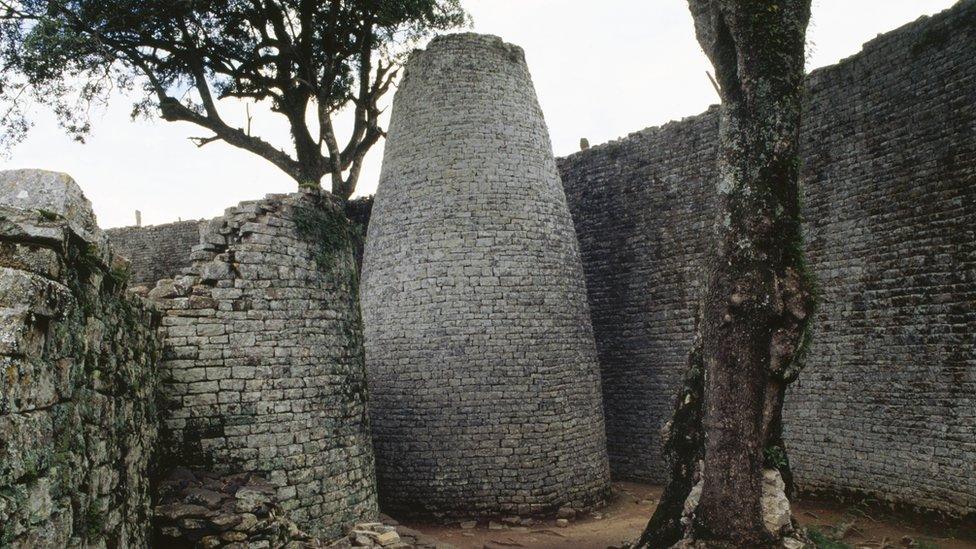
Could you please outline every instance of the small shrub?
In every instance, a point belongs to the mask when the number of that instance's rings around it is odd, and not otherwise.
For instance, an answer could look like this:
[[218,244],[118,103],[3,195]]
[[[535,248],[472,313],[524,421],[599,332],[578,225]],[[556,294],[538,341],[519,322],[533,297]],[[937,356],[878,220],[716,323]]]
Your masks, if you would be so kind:
[[47,221],[55,221],[63,218],[62,216],[54,212],[47,210],[43,209],[39,209],[37,212],[42,220]]
[[807,529],[807,534],[811,540],[818,549],[853,549],[851,546],[816,528],[811,527]]
[[787,457],[784,449],[779,446],[771,446],[764,449],[765,466],[768,468],[773,468],[779,470],[781,470],[788,465]]
[[297,206],[294,211],[294,219],[299,236],[304,240],[316,246],[315,260],[322,269],[331,269],[338,253],[349,248],[352,242],[353,234],[352,225],[341,212],[334,209],[313,206]]

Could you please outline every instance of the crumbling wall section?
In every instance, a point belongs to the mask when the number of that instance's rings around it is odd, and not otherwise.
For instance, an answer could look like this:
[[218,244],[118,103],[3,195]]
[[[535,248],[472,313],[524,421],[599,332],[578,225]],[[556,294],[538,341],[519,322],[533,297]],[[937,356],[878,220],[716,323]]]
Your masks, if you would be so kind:
[[193,264],[180,277],[161,281],[149,294],[164,311],[165,360],[162,364],[163,381],[166,463],[226,474],[255,473],[276,487],[274,498],[294,522],[314,536],[339,537],[357,521],[372,519],[377,512],[372,449],[366,405],[366,382],[352,232],[339,204],[323,193],[307,192],[242,203],[206,224],[192,253]]
[[190,256],[192,247],[199,243],[201,226],[205,221],[182,221],[172,223],[140,227],[126,227],[110,229],[105,231],[114,249],[130,261],[130,285],[141,285],[154,286],[157,281],[175,276],[192,263]]
[[80,190],[68,176],[49,172],[20,170],[0,173],[0,546],[17,548],[106,547],[148,547],[151,510],[149,479],[158,426],[156,403],[158,343],[155,331],[159,316],[141,298],[126,294],[126,265],[108,247]]
[[[806,489],[867,492],[880,499],[961,514],[976,512],[976,171],[976,1],[965,0],[940,15],[922,19],[867,43],[860,54],[809,75],[803,132],[802,177],[807,253],[822,292],[806,369],[789,394],[785,415],[787,441],[799,483]],[[561,173],[580,242],[602,371],[610,459],[617,478],[662,481],[659,428],[668,419],[692,334],[704,252],[709,246],[712,192],[716,177],[717,112],[713,109],[699,116],[641,132],[560,160]]]

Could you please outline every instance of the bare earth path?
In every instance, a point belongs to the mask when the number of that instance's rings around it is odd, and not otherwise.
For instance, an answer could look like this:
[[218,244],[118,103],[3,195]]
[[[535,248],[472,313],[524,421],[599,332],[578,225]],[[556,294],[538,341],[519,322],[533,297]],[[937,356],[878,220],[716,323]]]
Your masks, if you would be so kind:
[[[580,549],[604,549],[636,538],[652,513],[661,489],[657,486],[617,481],[614,485],[614,498],[611,503],[593,515],[570,521],[568,526],[558,527],[554,520],[527,527],[506,527],[502,529],[490,529],[486,522],[479,522],[476,528],[463,529],[458,524],[448,525],[405,521],[403,525],[417,530],[460,549],[508,549],[513,548]],[[801,500],[796,506],[795,512],[804,525],[814,527],[823,532],[830,532],[839,527],[845,531],[842,542],[852,547],[888,548],[915,547],[922,549],[976,549],[976,541],[970,532],[960,539],[963,534],[940,527],[923,527],[913,521],[900,520],[887,516],[882,517],[878,511],[864,511],[859,508],[825,502]]]

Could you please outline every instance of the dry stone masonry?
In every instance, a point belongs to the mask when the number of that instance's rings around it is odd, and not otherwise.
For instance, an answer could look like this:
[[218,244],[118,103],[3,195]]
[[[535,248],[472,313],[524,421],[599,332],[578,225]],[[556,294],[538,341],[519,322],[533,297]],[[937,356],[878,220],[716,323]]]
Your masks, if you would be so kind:
[[276,548],[288,546],[302,548],[322,545],[298,527],[279,506],[276,501],[277,487],[255,473],[241,473],[221,475],[206,471],[195,471],[176,467],[157,487],[157,504],[154,510],[156,518],[154,547],[203,547],[211,549],[219,547],[261,547]]
[[373,519],[377,511],[372,450],[366,406],[366,383],[351,231],[339,205],[323,193],[305,192],[291,195],[272,195],[264,200],[243,203],[206,224],[199,244],[192,249],[193,264],[180,277],[160,281],[149,294],[165,312],[162,322],[166,355],[162,364],[165,431],[163,441],[166,462],[221,474],[256,473],[275,486],[274,500],[302,530],[320,538],[338,537],[357,521]]
[[[108,546],[117,547],[325,547],[338,537],[345,546],[361,537],[370,546],[399,537],[390,527],[367,522],[376,519],[375,479],[365,400],[365,380],[354,249],[361,244],[361,228],[348,224],[338,203],[318,192],[273,196],[232,208],[214,221],[112,231],[111,240],[141,254],[139,281],[108,246],[109,237],[97,227],[88,202],[70,177],[49,172],[19,171],[0,173],[0,358],[4,363],[0,406],[0,547]],[[163,279],[151,291],[139,284],[185,265],[177,279]],[[127,285],[151,298],[155,305],[124,291]],[[180,249],[190,228],[197,244]],[[167,256],[155,265],[147,250]],[[166,423],[157,442],[161,414]],[[165,409],[156,411],[159,396]]]
[[105,547],[148,547],[151,504],[149,485],[150,462],[157,444],[158,423],[155,402],[159,348],[155,330],[159,317],[141,298],[125,294],[127,266],[108,246],[79,187],[66,175],[44,171],[20,170],[0,173],[0,547],[22,548]]
[[182,221],[152,226],[114,228],[105,231],[114,249],[130,261],[131,276],[130,285],[147,285],[152,288],[158,280],[175,277],[192,264],[190,257],[192,247],[199,243],[201,226],[205,223],[199,221]]
[[277,502],[277,487],[253,472],[221,475],[210,472],[176,468],[160,484],[157,490],[157,504],[155,508],[157,529],[153,546],[170,549],[189,547],[240,549],[315,549],[319,548],[346,549],[357,547],[368,549],[453,549],[416,531],[400,526],[388,517],[380,516],[385,522],[367,522],[355,524],[346,537],[325,540],[311,536],[299,528]]
[[554,513],[563,503],[583,507],[603,499],[608,492],[608,474],[597,364],[577,243],[552,154],[549,138],[521,49],[490,36],[463,34],[435,38],[426,50],[412,54],[395,98],[381,177],[369,227],[363,269],[363,299],[370,392],[379,489],[384,508],[391,512],[440,512],[457,515]]
[[[132,226],[109,229],[105,231],[113,247],[121,255],[130,260],[130,286],[135,287],[145,285],[151,288],[160,280],[173,278],[181,274],[184,269],[192,265],[191,253],[194,246],[200,243],[200,230],[206,230],[207,220],[192,220],[146,226]],[[365,196],[346,201],[345,208],[346,216],[353,225],[353,237],[357,266],[361,266],[366,229],[373,200],[372,196]]]
[[[798,482],[806,489],[863,492],[881,499],[959,514],[976,513],[976,1],[965,0],[940,15],[923,19],[867,43],[862,53],[808,76],[802,176],[807,253],[821,289],[821,302],[805,371],[787,399],[786,435]],[[588,149],[560,161],[562,177],[579,236],[602,372],[610,460],[617,478],[661,481],[664,475],[658,428],[668,419],[693,331],[693,315],[702,283],[701,262],[710,232],[709,204],[716,175],[717,110],[641,132],[618,141]]]
[[[442,547],[414,531],[377,522],[377,487],[389,512],[463,517],[462,527],[534,524],[534,514],[556,514],[562,522],[608,497],[610,466],[619,479],[662,481],[659,431],[684,368],[710,229],[718,121],[716,109],[556,161],[521,49],[489,36],[462,34],[438,38],[410,58],[396,98],[377,198],[340,203],[324,193],[309,191],[242,203],[210,221],[101,231],[80,188],[64,174],[27,170],[0,172],[0,547]],[[806,370],[787,399],[787,439],[798,483],[807,490],[857,493],[956,515],[976,516],[976,0],[963,0],[951,9],[872,40],[861,54],[809,75],[803,150],[804,215],[809,257],[822,297]],[[366,348],[358,303],[357,264],[362,253]],[[362,229],[371,218],[364,253]]]

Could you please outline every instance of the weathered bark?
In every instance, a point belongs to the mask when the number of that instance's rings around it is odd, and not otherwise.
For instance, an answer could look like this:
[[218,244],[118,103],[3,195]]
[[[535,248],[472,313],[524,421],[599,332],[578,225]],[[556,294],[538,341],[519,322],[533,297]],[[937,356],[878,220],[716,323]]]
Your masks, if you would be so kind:
[[669,478],[655,512],[637,543],[637,547],[669,547],[681,539],[684,531],[681,521],[685,501],[697,481],[698,463],[703,458],[704,438],[701,419],[704,382],[704,369],[700,336],[695,341],[688,357],[688,367],[682,388],[676,397],[674,415],[663,430],[663,453],[669,472]]
[[[689,0],[698,38],[715,69],[722,99],[720,139],[718,198],[714,254],[707,258],[708,276],[699,330],[704,376],[700,431],[692,436],[703,444],[678,456],[669,456],[674,493],[666,493],[641,542],[644,547],[664,547],[675,542],[673,528],[651,533],[653,526],[680,521],[680,508],[691,488],[686,471],[675,473],[676,463],[685,469],[702,455],[702,494],[690,525],[682,532],[684,539],[737,547],[766,547],[776,545],[780,533],[770,533],[763,524],[761,507],[763,468],[768,464],[782,469],[788,485],[792,484],[782,442],[782,409],[786,386],[797,377],[813,301],[812,285],[803,259],[798,178],[798,155],[806,25],[809,19],[810,0]],[[675,417],[686,413],[679,402]]]

